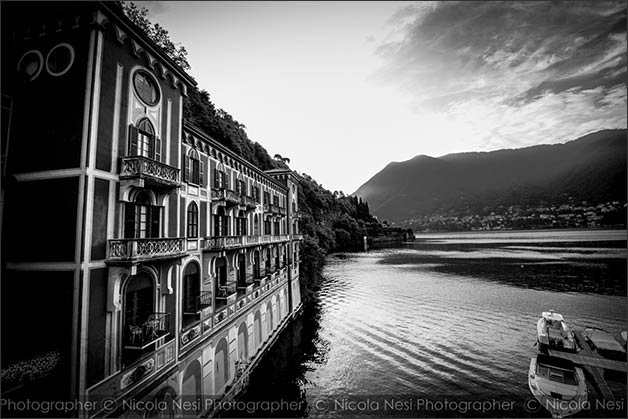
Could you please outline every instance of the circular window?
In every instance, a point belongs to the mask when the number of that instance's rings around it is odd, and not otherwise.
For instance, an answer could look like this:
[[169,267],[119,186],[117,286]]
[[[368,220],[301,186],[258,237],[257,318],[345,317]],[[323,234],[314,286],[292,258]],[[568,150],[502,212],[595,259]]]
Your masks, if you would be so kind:
[[140,99],[149,106],[153,106],[157,104],[159,100],[159,94],[156,82],[154,80],[149,74],[144,71],[137,71],[134,76],[133,81],[134,87],[137,94]]
[[47,71],[54,76],[59,76],[65,74],[69,70],[73,63],[74,59],[74,50],[68,43],[63,43],[54,47],[47,55],[46,62]]
[[38,51],[34,50],[30,50],[23,55],[20,59],[18,63],[17,68],[18,72],[24,76],[25,80],[30,81],[34,80],[38,76],[41,71],[43,67],[43,58],[42,54]]

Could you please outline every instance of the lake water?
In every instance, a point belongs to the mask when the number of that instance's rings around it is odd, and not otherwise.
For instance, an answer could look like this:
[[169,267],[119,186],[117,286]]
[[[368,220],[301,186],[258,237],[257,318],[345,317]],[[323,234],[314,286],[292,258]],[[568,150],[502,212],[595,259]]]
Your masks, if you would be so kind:
[[[593,326],[616,332],[628,329],[626,291],[626,231],[587,230],[583,231],[541,231],[434,234],[417,235],[415,242],[397,247],[330,256],[324,270],[317,301],[289,326],[252,375],[248,391],[241,399],[255,416],[352,417],[356,416],[389,417],[431,416],[446,417],[549,417],[547,412],[539,408],[528,389],[527,376],[531,356],[535,353],[536,323],[542,312],[552,308],[563,315],[573,329]],[[594,404],[576,416],[626,417],[626,403],[611,405]],[[611,388],[621,396],[626,393],[625,374],[607,376]],[[236,416],[247,415],[246,411],[238,410]],[[274,405],[260,403],[272,400]]]

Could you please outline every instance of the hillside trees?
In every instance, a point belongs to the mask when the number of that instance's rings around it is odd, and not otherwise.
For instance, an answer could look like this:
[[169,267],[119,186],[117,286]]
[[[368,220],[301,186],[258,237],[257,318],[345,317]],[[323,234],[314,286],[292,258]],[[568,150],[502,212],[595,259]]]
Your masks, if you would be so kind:
[[[331,192],[315,181],[310,175],[294,172],[300,179],[298,192],[299,210],[302,216],[299,222],[300,232],[305,237],[300,246],[301,259],[300,270],[303,295],[306,300],[312,300],[327,253],[337,251],[356,251],[362,249],[364,235],[383,231],[380,224],[369,214],[368,204],[356,197],[346,196],[341,192]],[[226,111],[216,107],[207,91],[194,87],[188,90],[188,97],[184,100],[183,115],[186,122],[198,128],[262,170],[278,169],[289,169],[290,159],[277,153],[273,158],[261,144],[250,139],[246,132],[246,126],[238,121]],[[123,10],[131,20],[184,69],[190,68],[187,58],[187,52],[183,46],[176,47],[170,39],[167,31],[157,24],[152,23],[147,19],[148,9],[139,8],[131,2],[121,2]]]

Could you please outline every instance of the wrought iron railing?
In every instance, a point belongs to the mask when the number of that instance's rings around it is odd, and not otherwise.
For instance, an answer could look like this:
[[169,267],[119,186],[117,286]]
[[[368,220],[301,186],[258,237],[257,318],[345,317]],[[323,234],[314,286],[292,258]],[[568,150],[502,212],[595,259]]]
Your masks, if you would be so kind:
[[142,239],[118,239],[108,240],[108,255],[107,259],[110,261],[127,261],[149,259],[154,259],[175,256],[182,254],[185,250],[185,238],[144,238]]
[[290,239],[288,235],[266,235],[260,236],[253,235],[249,236],[234,236],[212,237],[208,237],[204,239],[203,249],[208,250],[219,250],[257,244],[262,244],[282,242],[288,241]]
[[219,285],[218,287],[217,298],[226,298],[233,294],[237,292],[236,284],[235,282],[231,282],[224,285]]
[[202,291],[199,295],[193,296],[188,296],[184,301],[184,313],[189,314],[195,314],[201,311],[205,308],[212,305],[212,291]]
[[179,177],[179,169],[143,156],[122,157],[120,179],[140,177],[147,178],[167,186],[177,186],[180,184]]
[[165,336],[169,333],[169,329],[170,313],[152,313],[145,322],[137,324],[131,323],[125,324],[124,347],[128,349],[143,349]]

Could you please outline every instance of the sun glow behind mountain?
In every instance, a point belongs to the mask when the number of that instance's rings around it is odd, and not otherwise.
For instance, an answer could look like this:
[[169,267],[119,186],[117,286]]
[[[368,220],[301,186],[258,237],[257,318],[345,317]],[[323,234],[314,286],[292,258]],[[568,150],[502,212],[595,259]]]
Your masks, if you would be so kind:
[[293,169],[308,173],[329,189],[351,192],[390,161],[402,161],[419,154],[435,156],[466,151],[485,151],[567,141],[601,129],[626,128],[626,3],[595,1],[559,2],[302,2],[147,2],[153,18],[169,29],[173,39],[187,47],[194,77],[201,88],[209,91],[214,102],[247,126],[248,137],[261,143],[272,154],[278,153],[290,158]]

